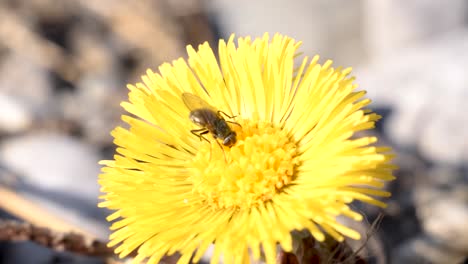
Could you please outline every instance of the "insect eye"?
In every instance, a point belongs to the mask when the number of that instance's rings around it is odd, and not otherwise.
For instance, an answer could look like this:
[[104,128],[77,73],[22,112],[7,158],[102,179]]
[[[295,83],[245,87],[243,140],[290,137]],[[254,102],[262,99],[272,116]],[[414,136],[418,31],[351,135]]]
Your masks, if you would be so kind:
[[229,147],[233,146],[236,142],[236,133],[234,132],[229,135],[229,136],[224,139],[223,144],[224,145],[228,147]]

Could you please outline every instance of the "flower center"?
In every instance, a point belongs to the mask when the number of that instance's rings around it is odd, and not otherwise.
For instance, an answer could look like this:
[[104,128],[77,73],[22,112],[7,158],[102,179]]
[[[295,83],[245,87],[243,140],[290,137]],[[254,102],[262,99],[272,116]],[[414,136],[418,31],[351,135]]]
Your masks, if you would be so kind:
[[298,164],[298,159],[296,153],[296,145],[283,130],[265,122],[255,122],[248,120],[240,120],[238,125],[230,124],[231,128],[237,133],[237,141],[233,147],[222,147],[210,136],[211,145],[202,141],[199,151],[192,161],[192,169],[190,179],[193,184],[193,191],[201,195],[205,202],[217,208],[229,208],[236,207],[242,209],[246,209],[272,199],[275,194],[279,192],[293,180],[295,168]]

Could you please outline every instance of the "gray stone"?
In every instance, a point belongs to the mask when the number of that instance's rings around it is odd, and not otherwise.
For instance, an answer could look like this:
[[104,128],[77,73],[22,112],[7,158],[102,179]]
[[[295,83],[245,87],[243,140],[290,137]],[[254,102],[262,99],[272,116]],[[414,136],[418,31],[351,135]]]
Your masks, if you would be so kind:
[[436,202],[433,205],[434,209],[432,211],[431,216],[427,217],[423,223],[424,230],[433,237],[436,237],[449,247],[464,252],[462,253],[468,254],[468,209],[467,202],[463,203],[457,199],[447,198]]
[[0,109],[2,109],[2,113],[0,116],[0,133],[5,133],[9,134],[18,133],[24,131],[29,128],[32,124],[33,120],[32,113],[28,110],[26,106],[18,100],[12,96],[7,95],[0,92]]
[[62,103],[61,107],[66,118],[74,121],[82,126],[83,130],[83,135],[86,141],[95,144],[103,145],[110,144],[113,140],[110,135],[110,131],[121,123],[120,117],[124,112],[119,103],[125,99],[127,91],[124,87],[124,83],[119,83],[112,78],[105,76],[90,76],[80,80],[77,84],[78,89],[76,93],[72,95],[66,95],[62,97]]
[[398,51],[412,43],[424,42],[428,39],[439,34],[448,32],[455,28],[459,28],[465,26],[466,22],[466,12],[468,5],[465,0],[455,0],[442,4],[437,1],[414,0],[378,1],[370,0],[361,1],[364,9],[363,16],[363,35],[366,45],[366,50],[371,58],[383,56],[398,53]]
[[[436,160],[440,162],[447,163],[455,165],[468,162],[468,133],[468,120],[462,113],[462,111],[468,111],[466,106],[456,107],[461,113],[434,113],[431,120],[428,121],[419,140],[419,150],[432,160]],[[441,99],[449,103],[457,100]]]
[[[455,251],[464,253],[468,255],[468,196],[463,197],[460,192],[448,192],[439,190],[432,188],[426,188],[423,190],[417,190],[415,194],[417,214],[422,223],[423,228],[426,234],[442,243],[447,247]],[[465,192],[468,191],[468,186],[465,186]]]
[[[425,118],[425,114],[430,107],[431,107],[427,101],[421,99],[420,90],[412,85],[408,89],[406,94],[395,104],[399,105],[393,105],[394,111],[385,124],[384,129],[393,139],[397,139],[399,144],[413,147],[417,146],[420,134],[423,133]],[[377,103],[378,99],[376,99]]]
[[30,61],[28,61],[20,55],[13,53],[3,59],[0,64],[0,91],[6,95],[13,96],[35,116],[41,117],[48,114],[51,105],[49,100],[52,96],[52,87],[46,70]]
[[220,0],[218,1],[207,1],[208,6],[216,17],[224,38],[234,33],[238,36],[244,36],[261,37],[265,32],[269,32],[271,36],[277,32],[287,35],[303,42],[301,50],[305,55],[312,56],[319,53],[323,59],[333,59],[338,65],[354,65],[361,61],[365,52],[360,28],[362,11],[360,1],[339,1],[335,0],[307,1],[295,1],[293,5],[289,1],[273,0],[254,1],[242,0],[238,1]]
[[396,264],[408,263],[415,264],[455,264],[462,263],[466,256],[461,252],[459,252],[446,248],[444,244],[427,236],[421,235],[412,239],[403,243],[393,250],[391,256],[392,256],[391,263]]
[[122,74],[121,70],[118,66],[117,55],[112,47],[91,29],[85,28],[77,28],[73,35],[73,46],[80,60],[80,67],[83,69],[82,74],[76,82],[76,92],[62,95],[61,106],[62,112],[66,120],[72,120],[81,125],[83,135],[86,141],[95,144],[109,144],[113,141],[110,132],[119,122],[120,116],[124,111],[120,106],[120,102],[126,99],[128,90],[125,87],[125,83],[120,79]]
[[468,182],[464,171],[448,166],[436,166],[423,175],[419,176],[415,184],[414,195],[413,194],[417,216],[420,221],[425,234],[445,245],[445,247],[455,251],[464,253],[468,256]]
[[378,59],[370,64],[357,69],[355,75],[359,77],[357,81],[361,88],[368,91],[368,97],[374,100],[374,106],[391,107],[393,111],[384,128],[389,137],[394,143],[404,146],[411,145],[420,150],[424,158],[428,159],[437,163],[446,163],[454,165],[462,164],[468,162],[468,120],[466,98],[468,98],[468,76],[466,72],[468,65],[468,30],[457,30],[435,39],[417,45],[413,45],[401,50],[396,54]]
[[73,194],[93,202],[99,194],[97,180],[100,169],[98,165],[99,157],[96,151],[92,147],[65,135],[48,133],[34,133],[28,135],[9,139],[0,146],[0,158],[2,162],[12,170],[22,175],[27,182],[48,191],[59,191]]
[[46,209],[73,224],[77,225],[102,238],[107,236],[106,224],[104,218],[107,211],[97,208],[99,189],[97,178],[101,170],[97,162],[101,159],[94,148],[66,135],[51,133],[34,133],[27,135],[9,139],[0,146],[0,163],[18,176],[21,182],[15,186],[19,193],[33,200]]
[[466,182],[465,176],[463,171],[455,167],[448,165],[437,165],[432,167],[432,168],[422,175],[421,180],[422,182],[415,183],[420,185],[418,186],[426,186],[428,185],[434,187],[438,187],[447,191],[453,192],[456,188],[464,186],[468,188],[468,182]]

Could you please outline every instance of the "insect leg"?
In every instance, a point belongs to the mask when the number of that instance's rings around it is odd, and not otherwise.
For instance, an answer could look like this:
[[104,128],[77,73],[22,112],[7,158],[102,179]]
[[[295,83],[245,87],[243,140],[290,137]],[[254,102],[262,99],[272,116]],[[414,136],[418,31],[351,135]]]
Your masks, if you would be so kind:
[[242,127],[239,123],[231,121],[226,120],[226,122],[237,125],[238,126],[242,128]]
[[218,115],[222,114],[227,117],[231,119],[233,119],[237,116],[231,116],[224,112],[220,110],[217,111]]
[[210,132],[209,131],[209,130],[205,128],[200,128],[202,129],[197,129],[191,130],[191,133],[195,135],[200,138],[201,141],[203,139],[206,140],[209,144],[210,142],[207,138],[202,135],[204,135]]
[[[218,115],[222,114],[227,117],[231,119],[233,119],[237,116],[231,116],[224,112],[220,110],[217,111]],[[242,127],[239,123],[231,121],[226,120],[226,122],[237,125],[242,128]]]
[[[209,131],[209,130],[205,128],[200,128],[202,129],[197,129],[191,130],[191,133],[199,137],[201,141],[203,139],[207,141],[210,145],[210,152],[209,159],[211,162],[212,154],[212,145],[210,141],[206,138],[207,137],[202,136],[210,132]],[[215,139],[215,140],[221,148],[222,148],[219,142]],[[224,154],[224,149],[223,152]]]

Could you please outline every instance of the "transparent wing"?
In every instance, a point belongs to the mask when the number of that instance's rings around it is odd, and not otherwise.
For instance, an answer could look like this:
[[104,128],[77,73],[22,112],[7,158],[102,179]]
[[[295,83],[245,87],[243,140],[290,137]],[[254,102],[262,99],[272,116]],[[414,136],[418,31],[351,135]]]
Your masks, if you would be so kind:
[[182,96],[181,96],[184,103],[188,108],[191,111],[198,109],[202,109],[205,108],[215,111],[213,112],[217,112],[217,109],[210,105],[198,96],[190,93],[183,93]]

